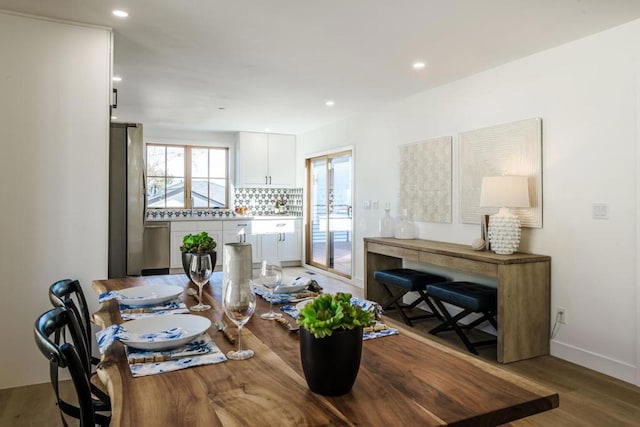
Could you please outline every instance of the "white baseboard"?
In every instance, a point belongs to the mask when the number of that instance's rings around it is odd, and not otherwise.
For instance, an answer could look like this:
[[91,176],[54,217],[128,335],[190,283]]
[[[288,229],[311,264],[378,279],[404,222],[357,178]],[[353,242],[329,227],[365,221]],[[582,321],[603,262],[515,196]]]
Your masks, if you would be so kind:
[[554,356],[610,376],[635,385],[640,385],[636,383],[636,367],[630,364],[579,348],[553,339],[550,344],[550,354]]

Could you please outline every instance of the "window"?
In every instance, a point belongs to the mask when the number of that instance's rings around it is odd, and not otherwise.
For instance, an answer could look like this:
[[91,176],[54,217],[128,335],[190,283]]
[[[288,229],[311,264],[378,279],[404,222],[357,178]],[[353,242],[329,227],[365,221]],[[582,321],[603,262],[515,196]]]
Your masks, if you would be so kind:
[[201,147],[152,144],[146,144],[147,190],[148,208],[212,208],[217,207],[224,208],[228,207],[228,149],[217,147]]

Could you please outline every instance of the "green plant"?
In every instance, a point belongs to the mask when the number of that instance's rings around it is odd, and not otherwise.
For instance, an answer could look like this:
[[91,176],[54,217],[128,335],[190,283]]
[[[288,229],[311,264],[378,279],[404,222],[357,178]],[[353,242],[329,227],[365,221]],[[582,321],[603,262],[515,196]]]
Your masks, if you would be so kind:
[[353,329],[357,327],[366,327],[372,325],[374,316],[373,313],[351,304],[351,294],[339,292],[335,295],[329,294],[324,294],[319,296],[305,306],[300,310],[297,322],[300,326],[310,331],[317,338],[322,338],[326,336],[331,336],[333,331],[339,329]]
[[184,236],[183,240],[183,244],[180,248],[181,252],[186,253],[209,253],[215,251],[216,243],[214,239],[205,232],[201,232],[197,234],[188,234]]

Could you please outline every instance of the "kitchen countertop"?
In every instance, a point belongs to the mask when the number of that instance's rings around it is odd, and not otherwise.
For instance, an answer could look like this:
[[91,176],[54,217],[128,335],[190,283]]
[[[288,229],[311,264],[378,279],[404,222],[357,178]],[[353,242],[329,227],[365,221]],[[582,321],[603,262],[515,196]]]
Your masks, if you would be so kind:
[[227,215],[223,214],[222,216],[218,215],[213,216],[211,215],[196,215],[178,216],[174,215],[170,216],[164,215],[163,217],[159,216],[154,217],[150,216],[145,217],[147,222],[188,221],[220,221],[243,220],[268,220],[291,219],[298,219],[302,218],[301,216],[289,215],[285,214],[279,215],[272,215],[254,216],[248,215],[244,216],[236,214],[235,215],[231,214]]

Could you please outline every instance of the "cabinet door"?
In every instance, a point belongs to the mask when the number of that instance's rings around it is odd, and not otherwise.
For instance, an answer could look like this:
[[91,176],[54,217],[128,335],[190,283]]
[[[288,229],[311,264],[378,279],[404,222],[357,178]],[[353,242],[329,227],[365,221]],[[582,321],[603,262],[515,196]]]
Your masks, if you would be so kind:
[[182,268],[182,257],[180,249],[183,239],[185,232],[179,231],[172,231],[170,234],[170,268]]
[[279,252],[281,261],[301,261],[300,233],[295,232],[293,233],[283,233],[280,237],[279,248],[278,252]]
[[250,243],[252,246],[252,260],[253,264],[260,263],[262,256],[260,244],[260,236],[252,234],[245,234],[245,243]]
[[296,153],[295,136],[291,135],[282,135],[270,134],[269,137],[268,169],[269,185],[286,186],[295,186],[295,165]]
[[261,253],[262,259],[271,260],[280,260],[280,256],[278,250],[279,243],[278,241],[280,234],[278,233],[272,233],[268,234],[264,234],[260,235],[260,241]]
[[238,148],[237,152],[238,160],[238,182],[240,186],[251,186],[268,184],[268,135],[260,133],[239,132],[238,137]]

